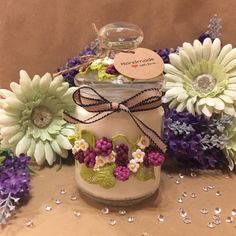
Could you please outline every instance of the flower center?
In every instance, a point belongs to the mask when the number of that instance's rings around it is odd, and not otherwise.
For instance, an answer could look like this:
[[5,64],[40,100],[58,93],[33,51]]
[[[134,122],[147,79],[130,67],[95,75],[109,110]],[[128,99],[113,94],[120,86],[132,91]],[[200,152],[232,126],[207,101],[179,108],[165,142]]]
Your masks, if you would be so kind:
[[34,108],[33,109],[31,115],[31,119],[34,125],[38,127],[39,128],[43,128],[49,125],[52,119],[52,114],[49,109],[45,106],[38,106]]
[[131,169],[134,169],[135,168],[135,164],[133,163],[130,165]]
[[216,84],[216,80],[212,75],[208,74],[204,74],[197,76],[197,78],[193,81],[192,86],[197,92],[200,92],[205,93],[209,92],[213,90]]

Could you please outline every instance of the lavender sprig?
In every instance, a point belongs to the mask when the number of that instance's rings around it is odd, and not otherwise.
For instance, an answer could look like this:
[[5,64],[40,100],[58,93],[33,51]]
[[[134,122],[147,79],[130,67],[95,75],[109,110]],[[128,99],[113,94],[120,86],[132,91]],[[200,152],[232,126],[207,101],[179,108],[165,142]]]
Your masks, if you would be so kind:
[[222,151],[228,141],[228,139],[224,133],[225,127],[232,123],[232,117],[225,115],[216,115],[209,119],[206,118],[202,115],[193,115],[187,112],[176,112],[175,110],[166,108],[165,110],[164,131],[163,135],[168,147],[168,153],[169,157],[173,157],[177,159],[182,165],[206,169],[209,168],[215,168],[223,166],[227,166],[227,161]]
[[30,172],[28,166],[31,157],[26,156],[25,154],[21,154],[17,157],[8,152],[3,152],[1,157],[0,172],[0,224],[4,224],[11,215],[11,214],[19,200],[27,198],[29,194]]
[[15,209],[15,205],[19,202],[20,198],[12,197],[10,192],[5,199],[0,200],[0,224],[6,224],[8,219],[11,217],[12,213]]
[[185,134],[189,134],[194,131],[195,131],[191,124],[182,123],[178,121],[174,121],[174,122],[168,125],[169,129],[173,131],[175,135],[181,134],[181,135],[185,133]]

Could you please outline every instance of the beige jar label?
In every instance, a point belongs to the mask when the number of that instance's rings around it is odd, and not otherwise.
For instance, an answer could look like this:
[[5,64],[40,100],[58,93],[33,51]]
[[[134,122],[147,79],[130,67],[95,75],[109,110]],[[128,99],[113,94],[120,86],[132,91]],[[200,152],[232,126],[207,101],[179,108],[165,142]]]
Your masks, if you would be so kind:
[[158,76],[163,72],[164,66],[163,60],[161,58],[158,54],[151,50],[144,48],[138,48],[130,52],[121,52],[116,55],[114,59],[114,65],[117,71],[122,74],[128,77],[135,79],[150,79],[154,78]]

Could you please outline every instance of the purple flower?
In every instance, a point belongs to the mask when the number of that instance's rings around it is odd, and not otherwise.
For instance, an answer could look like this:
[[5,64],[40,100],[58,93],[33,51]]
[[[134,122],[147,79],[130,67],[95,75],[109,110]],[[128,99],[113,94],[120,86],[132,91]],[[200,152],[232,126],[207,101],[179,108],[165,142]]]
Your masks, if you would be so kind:
[[128,180],[130,175],[130,171],[128,167],[121,166],[117,166],[115,170],[114,171],[114,175],[118,180],[123,181]]
[[[171,109],[165,109],[164,132],[163,131],[164,138],[167,144],[168,150],[167,155],[171,158],[175,158],[180,164],[184,166],[200,168],[204,169],[211,168],[216,168],[226,166],[226,160],[223,153],[217,146],[218,141],[222,141],[222,134],[219,130],[224,130],[224,127],[230,123],[230,119],[227,117],[223,117],[215,115],[211,119],[207,119],[202,115],[193,115],[187,112],[177,112]],[[207,143],[208,139],[202,137],[214,137],[215,141],[214,143]]]
[[115,150],[117,154],[116,157],[116,161],[115,161],[118,166],[127,166],[128,162],[129,164],[128,154],[129,150],[128,146],[123,143],[116,145]]
[[[84,55],[93,55],[96,53],[91,48],[87,48],[80,53],[78,54],[80,55],[69,59],[68,60],[65,66],[58,68],[57,71],[58,72],[68,69],[69,69],[76,66],[81,64],[80,57]],[[78,69],[71,69],[71,70],[64,72],[62,75],[65,81],[69,83],[71,87],[72,86],[75,86],[74,81],[75,76],[79,73]]]
[[201,34],[198,39],[202,44],[206,38],[211,38],[209,33],[207,32],[205,32]]
[[85,151],[84,156],[85,156],[84,161],[85,165],[89,168],[95,167],[94,166],[96,161],[95,159],[97,155],[96,150],[90,147]]
[[13,197],[22,199],[28,196],[29,192],[30,173],[29,172],[28,166],[30,159],[31,158],[25,155],[26,154],[22,154],[18,157],[10,155],[7,155],[4,161],[3,160],[3,164],[0,168],[0,199],[4,199],[9,194]]
[[164,63],[169,63],[169,58],[170,50],[166,48],[164,49],[160,49],[156,51],[157,53],[162,59]]
[[109,139],[105,137],[102,138],[97,140],[96,143],[96,150],[99,156],[100,155],[105,156],[109,156],[111,154],[113,146],[112,145],[112,141]]
[[158,166],[162,165],[165,159],[163,155],[158,152],[159,151],[155,149],[151,149],[150,152],[148,149],[144,158],[144,165],[148,167],[151,166]]
[[75,154],[74,156],[75,160],[78,160],[80,164],[81,163],[84,163],[85,156],[83,151],[82,150],[78,150]]
[[115,75],[119,73],[118,72],[115,67],[114,64],[112,64],[108,66],[106,70],[106,73]]

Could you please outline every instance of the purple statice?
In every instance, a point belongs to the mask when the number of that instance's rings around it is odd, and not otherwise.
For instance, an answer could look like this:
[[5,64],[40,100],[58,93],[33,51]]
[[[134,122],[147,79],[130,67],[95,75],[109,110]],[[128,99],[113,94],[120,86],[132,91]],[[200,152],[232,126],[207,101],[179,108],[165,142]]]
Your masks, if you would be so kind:
[[97,154],[96,150],[90,147],[85,151],[84,156],[84,162],[86,166],[86,167],[91,168],[93,168],[95,164],[96,160],[95,157],[96,159]]
[[57,72],[63,71],[64,70],[69,69],[71,70],[65,71],[67,72],[62,73],[63,79],[71,85],[69,86],[75,86],[74,81],[75,76],[79,73],[79,70],[77,69],[71,69],[69,68],[72,68],[81,64],[81,56],[88,55],[95,55],[95,53],[94,49],[88,48],[87,48],[81,52],[78,56],[68,59],[68,60],[65,66],[61,67],[57,69]]
[[144,159],[144,164],[146,167],[153,166],[161,166],[163,163],[165,159],[165,158],[157,149],[153,148],[149,150],[146,150],[146,153]]
[[170,62],[169,58],[169,54],[174,53],[175,53],[178,51],[172,48],[170,49],[165,48],[163,49],[154,50],[162,59],[164,63],[168,63]]
[[15,206],[19,200],[25,199],[29,196],[29,192],[30,174],[28,166],[30,159],[31,158],[22,153],[19,157],[14,156],[10,154],[6,154],[6,155],[1,163],[0,168],[0,224],[6,223],[6,220],[11,216],[11,212],[15,209]]
[[112,65],[108,65],[108,67],[106,69],[106,73],[114,75],[117,75],[118,73],[118,72],[115,67],[114,64],[110,64]]
[[218,168],[226,165],[226,160],[222,151],[222,148],[227,140],[222,132],[227,124],[230,124],[230,119],[227,117],[218,115],[214,116],[210,119],[208,119],[202,115],[193,115],[187,112],[177,112],[171,109],[165,109],[165,115],[163,135],[168,147],[167,155],[170,157],[176,158],[182,165],[186,166],[206,169],[209,168]]
[[128,180],[130,175],[130,171],[128,167],[122,166],[117,166],[114,171],[114,175],[118,180],[123,181]]
[[98,155],[105,156],[103,157],[108,156],[111,154],[113,147],[112,142],[113,141],[105,137],[102,138],[97,140],[96,141],[96,150],[98,154]]
[[209,33],[207,32],[205,32],[201,34],[198,39],[202,44],[206,38],[211,38]]
[[127,166],[128,162],[129,164],[128,154],[129,150],[128,146],[123,143],[119,144],[115,146],[115,150],[117,155],[116,156],[116,161],[115,161],[118,166]]
[[21,199],[27,197],[29,193],[29,188],[30,174],[28,169],[28,165],[31,158],[23,154],[22,153],[19,157],[11,156],[13,155],[6,156],[5,160],[4,160],[2,165],[0,168],[0,198],[4,197],[10,193],[12,197],[20,198]]
[[85,156],[83,151],[82,150],[78,150],[74,155],[75,160],[79,161],[79,163],[84,163]]
[[169,55],[171,52],[169,49],[165,48],[163,49],[155,50],[157,53],[162,59],[164,63],[169,63]]

